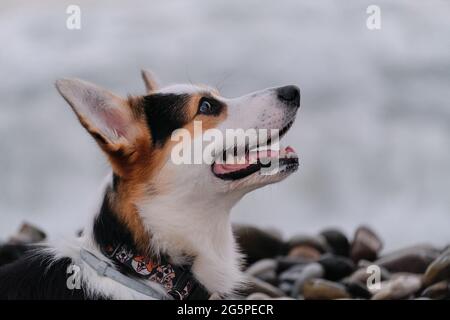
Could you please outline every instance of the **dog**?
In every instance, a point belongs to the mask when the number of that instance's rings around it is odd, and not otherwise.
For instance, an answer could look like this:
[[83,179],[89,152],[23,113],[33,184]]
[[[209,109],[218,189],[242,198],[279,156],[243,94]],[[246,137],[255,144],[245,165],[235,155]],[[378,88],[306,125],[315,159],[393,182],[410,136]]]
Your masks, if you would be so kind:
[[[0,299],[209,299],[212,295],[223,298],[232,297],[246,282],[240,267],[244,258],[236,244],[230,222],[230,210],[247,193],[263,186],[281,181],[297,169],[300,163],[292,147],[282,148],[276,152],[267,150],[267,146],[287,132],[293,123],[300,105],[300,90],[294,85],[265,89],[237,98],[230,99],[222,97],[217,90],[203,85],[172,85],[161,88],[151,72],[143,70],[142,74],[147,91],[145,95],[124,98],[94,84],[76,79],[61,79],[56,82],[56,88],[73,110],[81,124],[94,139],[108,158],[112,171],[103,184],[99,205],[92,220],[79,237],[57,244],[42,244],[17,261],[0,268]],[[258,136],[258,142],[247,140],[232,143],[232,148],[217,144],[212,149],[212,163],[174,163],[173,151],[181,145],[173,137],[181,129],[191,134],[194,141],[203,138],[209,129],[225,135],[227,130],[266,130],[266,137]],[[279,170],[267,175],[262,172],[267,166],[262,163],[262,157],[278,161]],[[244,161],[238,164],[225,161],[231,151],[231,158],[242,152]],[[201,123],[203,131],[195,133],[195,123]]]

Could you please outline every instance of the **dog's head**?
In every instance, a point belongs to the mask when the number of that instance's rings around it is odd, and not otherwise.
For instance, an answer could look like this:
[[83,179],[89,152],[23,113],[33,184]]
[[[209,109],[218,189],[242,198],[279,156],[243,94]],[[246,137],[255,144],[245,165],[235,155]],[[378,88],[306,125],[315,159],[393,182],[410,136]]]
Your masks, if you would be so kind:
[[[281,148],[277,151],[263,150],[267,144],[272,143],[289,129],[295,118],[300,102],[299,89],[293,85],[262,90],[237,98],[224,98],[214,89],[205,86],[185,85],[176,85],[159,88],[150,72],[142,72],[148,90],[146,95],[123,98],[93,84],[75,79],[58,80],[56,86],[61,94],[72,107],[81,123],[94,138],[110,160],[122,196],[135,203],[156,195],[166,195],[176,199],[185,198],[185,205],[215,201],[225,199],[230,206],[247,192],[259,187],[282,180],[298,167],[298,159],[292,148]],[[267,169],[276,161],[279,167]],[[190,143],[185,142],[187,134]]]

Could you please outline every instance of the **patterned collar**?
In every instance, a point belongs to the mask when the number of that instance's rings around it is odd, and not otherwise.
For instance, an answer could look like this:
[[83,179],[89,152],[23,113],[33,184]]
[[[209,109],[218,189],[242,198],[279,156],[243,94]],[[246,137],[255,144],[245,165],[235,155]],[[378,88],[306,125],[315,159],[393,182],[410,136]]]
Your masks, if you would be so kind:
[[113,261],[123,272],[139,278],[146,279],[156,282],[162,285],[168,294],[176,300],[201,300],[208,299],[210,295],[204,286],[197,281],[191,271],[191,265],[176,266],[170,263],[163,257],[157,261],[146,256],[137,254],[131,248],[123,244],[116,246],[117,247],[109,246],[102,248],[103,254]]

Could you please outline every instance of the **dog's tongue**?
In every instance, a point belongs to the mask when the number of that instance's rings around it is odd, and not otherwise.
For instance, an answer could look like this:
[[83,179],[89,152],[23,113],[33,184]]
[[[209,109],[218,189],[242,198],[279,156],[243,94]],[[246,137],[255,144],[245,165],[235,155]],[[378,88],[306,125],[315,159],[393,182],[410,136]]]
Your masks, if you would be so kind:
[[243,164],[222,164],[214,163],[213,168],[214,173],[219,175],[228,174],[226,173],[236,172],[245,169],[251,165],[247,163]]
[[225,163],[214,163],[213,168],[214,173],[221,175],[230,173],[240,171],[247,168],[253,164],[257,163],[259,159],[270,158],[283,157],[290,153],[294,153],[294,149],[289,146],[282,150],[262,150],[252,151],[246,154],[245,158],[234,158],[230,160],[225,161]]

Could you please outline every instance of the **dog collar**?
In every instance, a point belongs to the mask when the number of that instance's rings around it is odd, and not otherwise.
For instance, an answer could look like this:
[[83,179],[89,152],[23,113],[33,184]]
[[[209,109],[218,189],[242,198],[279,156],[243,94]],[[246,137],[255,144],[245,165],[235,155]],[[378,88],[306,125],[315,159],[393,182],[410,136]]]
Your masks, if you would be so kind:
[[[195,300],[208,299],[210,295],[206,289],[196,280],[191,271],[191,265],[176,266],[170,263],[163,257],[157,261],[146,256],[135,253],[131,248],[121,243],[118,247],[108,246],[102,249],[103,254],[113,261],[120,271],[115,270],[132,281],[132,288],[142,293],[152,296],[157,299],[162,299],[159,293],[154,291],[153,287],[148,290],[142,290],[143,283],[129,276],[145,279],[155,282],[161,285],[169,296],[176,300]],[[140,285],[136,287],[134,281],[138,282]],[[117,282],[124,282],[122,278]],[[117,278],[117,274],[113,277]]]
[[80,255],[82,260],[90,267],[96,271],[99,276],[106,277],[127,287],[138,292],[147,296],[151,299],[158,299],[163,300],[170,299],[171,296],[168,297],[164,289],[159,286],[145,284],[138,280],[126,276],[120,272],[110,263],[99,258],[91,252],[81,248]]

